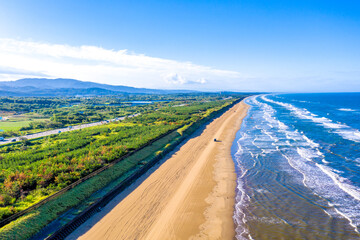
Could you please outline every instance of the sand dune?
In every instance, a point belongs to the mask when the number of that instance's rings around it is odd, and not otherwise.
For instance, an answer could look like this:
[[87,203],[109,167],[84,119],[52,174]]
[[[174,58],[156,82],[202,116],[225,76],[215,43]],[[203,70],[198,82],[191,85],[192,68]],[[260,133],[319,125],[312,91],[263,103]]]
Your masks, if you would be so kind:
[[[233,212],[236,182],[236,176],[230,150],[235,135],[248,108],[246,104],[241,102],[229,110],[220,117],[211,122],[201,134],[191,139],[186,143],[131,193],[118,204],[106,215],[79,238],[81,239],[178,239],[233,239],[235,234],[232,216]],[[213,142],[214,137],[220,141]]]

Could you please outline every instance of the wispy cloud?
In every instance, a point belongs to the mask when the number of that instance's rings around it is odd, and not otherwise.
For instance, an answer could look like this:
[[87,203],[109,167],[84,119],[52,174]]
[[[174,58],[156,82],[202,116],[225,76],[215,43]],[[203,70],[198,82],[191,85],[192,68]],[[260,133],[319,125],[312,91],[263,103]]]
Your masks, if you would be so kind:
[[52,77],[73,78],[82,80],[121,85],[127,85],[140,87],[167,88],[175,88],[180,85],[183,88],[198,88],[205,85],[208,90],[217,85],[218,81],[225,80],[238,79],[241,75],[237,72],[217,69],[210,67],[194,64],[190,62],[184,62],[147,56],[146,55],[129,53],[127,50],[116,50],[106,49],[95,46],[74,46],[44,43],[29,41],[22,41],[10,39],[0,39],[0,80],[13,80],[18,79],[20,75],[24,77],[39,77],[48,76]]
[[10,67],[6,67],[0,66],[0,75],[12,75],[29,76],[47,77],[49,77],[49,76],[40,72],[36,72],[19,69],[14,68]]
[[205,84],[207,82],[205,78],[202,78],[193,80],[189,80],[182,76],[176,73],[171,73],[165,76],[166,81],[172,84],[182,84],[180,85],[187,84]]

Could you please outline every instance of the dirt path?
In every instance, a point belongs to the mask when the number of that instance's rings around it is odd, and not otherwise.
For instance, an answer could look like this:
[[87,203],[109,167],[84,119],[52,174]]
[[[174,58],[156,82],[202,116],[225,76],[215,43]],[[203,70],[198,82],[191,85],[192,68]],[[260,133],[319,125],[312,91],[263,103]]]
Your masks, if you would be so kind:
[[[236,176],[230,150],[236,133],[240,126],[242,120],[246,114],[248,106],[241,102],[210,123],[200,135],[191,139],[185,144],[169,159],[164,163],[130,194],[117,205],[88,231],[79,238],[82,239],[192,239],[232,239],[235,235],[233,219],[232,220],[236,182]],[[82,230],[80,229],[68,237],[72,240]],[[215,137],[218,141],[214,142]]]

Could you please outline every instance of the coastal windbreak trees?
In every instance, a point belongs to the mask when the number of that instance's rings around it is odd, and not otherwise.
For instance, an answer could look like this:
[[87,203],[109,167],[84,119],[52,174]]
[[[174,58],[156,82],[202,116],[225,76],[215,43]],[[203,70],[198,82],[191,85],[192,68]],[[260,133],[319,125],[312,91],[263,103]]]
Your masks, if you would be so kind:
[[131,151],[140,147],[159,136],[176,128],[190,124],[206,116],[213,111],[232,101],[219,100],[217,101],[196,101],[191,104],[181,104],[177,106],[164,106],[154,109],[150,108],[137,117],[125,119],[121,122],[116,122],[72,132],[68,132],[46,137],[41,139],[4,146],[0,148],[0,220],[22,210],[83,177]]

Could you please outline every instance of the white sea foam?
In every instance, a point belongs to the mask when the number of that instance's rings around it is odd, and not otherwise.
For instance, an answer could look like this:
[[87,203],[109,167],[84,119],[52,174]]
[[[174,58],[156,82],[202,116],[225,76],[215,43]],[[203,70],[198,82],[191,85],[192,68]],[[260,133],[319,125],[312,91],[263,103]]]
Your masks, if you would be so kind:
[[319,157],[319,153],[318,149],[314,149],[301,147],[297,147],[297,152],[302,158],[307,160],[308,161],[312,161],[312,158],[316,158]]
[[238,178],[237,184],[238,193],[236,197],[235,211],[234,220],[237,225],[236,229],[235,229],[237,233],[235,237],[239,240],[253,239],[252,238],[247,227],[246,228],[247,218],[246,214],[244,211],[248,202],[249,202],[250,198],[246,193],[244,189],[242,178],[245,175],[242,175],[242,177]]
[[278,142],[280,140],[278,138],[272,135],[267,131],[263,129],[260,131],[265,134],[272,140],[275,142]]
[[267,102],[268,102],[282,106],[289,110],[296,116],[302,119],[306,119],[323,126],[324,127],[333,130],[333,132],[339,135],[345,139],[357,142],[360,142],[360,131],[356,129],[350,127],[345,124],[339,123],[335,123],[330,119],[323,117],[318,117],[317,115],[310,112],[306,109],[302,108],[298,108],[294,106],[291,104],[275,101],[270,99],[263,95],[261,99]]
[[331,162],[324,160],[326,159],[322,159],[322,162],[326,164],[329,164]]
[[322,123],[326,128],[339,129],[343,128],[345,127],[341,124],[329,122],[328,123],[325,119]]
[[360,158],[357,158],[353,160],[355,162],[356,166],[360,167]]
[[[241,132],[241,136],[238,141],[238,146],[239,146],[238,150],[235,155],[235,160],[239,163],[236,165],[240,168],[239,171],[240,173],[238,177],[237,184],[238,193],[236,197],[234,220],[237,226],[236,229],[236,237],[238,240],[253,239],[249,232],[246,222],[247,222],[247,217],[245,211],[244,211],[247,207],[248,203],[250,200],[250,196],[245,192],[243,179],[251,168],[255,167],[258,157],[258,153],[254,153],[247,148],[247,146],[243,146],[239,143],[249,141],[255,146],[258,139],[251,140],[249,135],[245,132]],[[254,104],[255,99],[252,97],[245,100],[249,104]],[[242,162],[244,155],[250,156],[246,158],[248,162],[246,164],[247,168],[244,167],[245,162]],[[253,161],[252,166],[251,165],[251,160]],[[262,128],[257,128],[260,130]]]
[[290,224],[285,220],[281,218],[266,217],[262,217],[256,220],[263,223],[265,223],[275,225],[279,225],[283,224],[288,225]]
[[[359,225],[360,221],[359,213],[360,209],[359,199],[360,195],[359,189],[358,189],[349,183],[348,179],[341,177],[335,173],[336,170],[314,162],[311,159],[319,156],[313,152],[310,153],[298,148],[298,153],[301,158],[297,158],[295,155],[291,156],[287,154],[282,153],[283,157],[288,160],[289,165],[303,175],[303,184],[317,195],[325,198],[329,200],[328,204],[333,206],[336,213],[349,220],[350,225],[354,228],[355,231],[358,231],[356,225]],[[300,160],[306,158],[306,162]],[[354,200],[349,199],[350,195]],[[323,209],[328,215],[329,212]],[[330,204],[333,200],[334,204]],[[341,170],[336,172],[341,173]]]
[[[238,143],[242,142],[241,150],[238,151],[236,160],[240,166],[246,161],[246,166],[240,172],[238,180],[238,194],[236,198],[235,214],[234,217],[236,224],[237,239],[252,239],[247,228],[246,220],[251,216],[246,216],[246,210],[251,201],[250,196],[246,194],[243,181],[247,178],[247,174],[252,174],[251,169],[256,166],[259,157],[276,152],[280,153],[289,163],[288,168],[292,171],[294,178],[296,175],[301,183],[311,191],[329,204],[329,208],[323,209],[325,214],[333,216],[340,216],[349,220],[350,225],[357,231],[357,228],[360,224],[360,191],[352,185],[350,181],[340,176],[341,172],[327,166],[329,163],[320,149],[320,145],[307,137],[304,133],[296,130],[280,121],[276,116],[276,111],[267,100],[261,97],[265,102],[259,101],[257,96],[248,101],[261,111],[255,111],[253,116],[258,127],[249,129],[247,134],[243,133]],[[340,123],[336,123],[326,118],[318,116],[304,109],[290,110],[301,116],[334,131],[344,131],[344,127],[339,128]],[[345,129],[347,133],[337,132],[340,136],[341,134],[348,134],[349,129]],[[301,174],[293,174],[294,170]],[[254,163],[251,167],[251,159]],[[246,160],[242,159],[244,156]]]
[[360,190],[351,184],[349,180],[345,178],[341,177],[335,173],[333,172],[337,170],[335,170],[328,167],[320,164],[316,164],[322,171],[332,179],[335,184],[345,192],[351,196],[355,199],[359,201],[360,201]]
[[244,191],[242,187],[242,184],[239,180],[238,183],[238,188],[239,192],[237,195],[236,199],[237,203],[235,205],[235,212],[234,219],[237,224],[236,231],[237,233],[236,238],[239,240],[247,239],[246,236],[247,234],[248,236],[248,230],[246,227],[246,215],[244,211],[243,212],[243,208],[245,204],[245,197],[246,193]]
[[313,103],[311,102],[302,100],[298,100],[292,99],[290,100],[294,102],[307,103]]
[[[348,179],[339,176],[342,172],[315,162],[321,162],[329,164],[325,159],[324,155],[319,149],[319,144],[308,138],[303,132],[293,131],[287,126],[274,117],[275,110],[267,104],[257,101],[257,105],[266,113],[263,118],[268,121],[267,125],[271,125],[277,128],[270,131],[261,131],[271,139],[272,134],[276,132],[282,132],[288,140],[280,139],[276,136],[280,144],[271,143],[284,157],[288,161],[289,165],[303,176],[303,181],[304,186],[312,190],[317,195],[329,200],[329,204],[333,202],[334,210],[329,209],[325,210],[326,214],[336,214],[348,219],[351,226],[357,231],[357,225],[360,225],[360,193],[359,189],[352,185]],[[326,118],[317,116],[303,109],[297,110],[291,109],[297,114],[303,116],[307,119],[311,119],[315,122],[328,124],[322,126],[334,129],[339,129],[339,125]],[[281,151],[278,147],[281,143],[283,147],[289,146],[287,151]],[[294,149],[294,143],[290,143],[289,140],[294,140],[297,146]],[[271,102],[272,100],[267,101],[265,97],[261,97],[264,101]],[[291,149],[297,150],[292,153]],[[345,126],[341,126],[342,131]],[[340,135],[345,133],[338,132]],[[353,134],[357,135],[357,131]],[[320,160],[314,161],[316,159]]]
[[348,108],[340,108],[337,110],[342,111],[350,111],[351,112],[356,111],[356,110]]
[[351,218],[350,219],[347,215],[340,211],[335,207],[334,206],[335,211],[340,215],[349,221],[350,226],[353,227],[354,230],[358,233],[359,233],[358,229],[356,225]]
[[314,148],[315,146],[316,148],[319,147],[319,144],[314,142],[314,141],[311,140],[306,136],[302,133],[303,140],[304,138],[305,140],[309,145],[309,146]]

